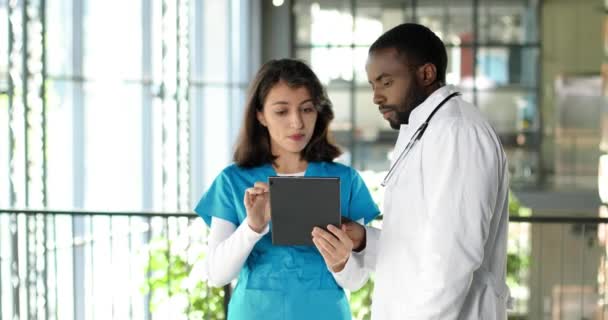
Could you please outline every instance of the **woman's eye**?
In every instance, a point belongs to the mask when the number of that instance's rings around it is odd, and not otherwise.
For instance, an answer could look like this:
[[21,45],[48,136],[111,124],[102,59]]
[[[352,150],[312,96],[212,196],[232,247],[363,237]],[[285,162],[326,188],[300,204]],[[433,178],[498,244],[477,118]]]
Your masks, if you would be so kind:
[[285,110],[278,110],[280,111],[275,111],[275,114],[280,115],[278,116],[285,115],[287,112]]
[[307,107],[303,109],[304,114],[305,113],[309,113],[314,112],[315,109],[312,107]]

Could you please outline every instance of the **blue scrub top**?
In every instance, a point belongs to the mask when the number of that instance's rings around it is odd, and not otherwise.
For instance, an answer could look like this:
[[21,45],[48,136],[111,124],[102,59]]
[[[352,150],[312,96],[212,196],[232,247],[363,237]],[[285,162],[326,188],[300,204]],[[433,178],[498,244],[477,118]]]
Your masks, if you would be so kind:
[[[273,246],[270,232],[257,242],[242,268],[228,308],[228,319],[351,319],[350,308],[343,290],[335,281],[318,250],[313,246]],[[231,222],[238,226],[246,219],[246,210],[243,203],[244,191],[258,181],[267,182],[269,176],[277,176],[276,172],[270,164],[253,168],[244,168],[234,165],[225,168],[214,181],[195,208],[196,213],[210,226],[212,217],[220,218]],[[378,215],[379,211],[361,177],[355,170],[342,164],[326,162],[310,162],[304,176],[340,177],[341,214],[353,220],[364,219],[366,224]]]

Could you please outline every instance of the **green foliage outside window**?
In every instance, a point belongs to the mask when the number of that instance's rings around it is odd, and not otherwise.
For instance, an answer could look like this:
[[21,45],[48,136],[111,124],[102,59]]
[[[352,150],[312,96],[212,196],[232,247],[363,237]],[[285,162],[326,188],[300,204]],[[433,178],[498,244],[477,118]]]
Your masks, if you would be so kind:
[[202,276],[197,270],[204,258],[204,249],[207,247],[199,244],[191,244],[184,246],[175,245],[181,241],[169,242],[165,239],[156,239],[150,243],[149,248],[146,252],[148,256],[148,262],[144,270],[149,276],[149,280],[143,286],[143,292],[150,294],[150,312],[162,314],[168,309],[173,314],[185,315],[189,320],[206,319],[218,320],[225,319],[224,300],[224,293],[223,288],[214,288],[207,285]]

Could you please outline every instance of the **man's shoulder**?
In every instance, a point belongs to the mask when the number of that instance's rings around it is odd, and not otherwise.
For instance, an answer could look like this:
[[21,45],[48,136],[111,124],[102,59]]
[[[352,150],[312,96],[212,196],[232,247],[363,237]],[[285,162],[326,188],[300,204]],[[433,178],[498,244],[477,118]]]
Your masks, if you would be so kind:
[[442,113],[438,113],[437,118],[430,121],[436,121],[438,127],[442,127],[443,130],[477,130],[482,129],[485,131],[492,128],[492,126],[478,107],[460,97],[456,98]]
[[490,123],[476,106],[459,98],[452,104],[446,110],[430,121],[424,140],[430,143],[436,144],[446,143],[450,144],[454,143],[458,145],[458,141],[488,146],[492,145],[498,148],[503,149],[500,140],[496,132]]

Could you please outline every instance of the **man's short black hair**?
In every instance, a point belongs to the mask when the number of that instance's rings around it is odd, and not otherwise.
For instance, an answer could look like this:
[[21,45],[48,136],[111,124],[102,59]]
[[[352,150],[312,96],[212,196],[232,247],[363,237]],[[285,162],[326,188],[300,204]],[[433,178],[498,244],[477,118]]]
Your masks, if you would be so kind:
[[400,55],[405,55],[406,58],[417,65],[428,63],[434,64],[437,70],[437,81],[441,84],[445,84],[445,80],[447,65],[447,52],[444,44],[435,33],[428,28],[422,25],[411,23],[403,23],[389,30],[379,37],[371,46],[369,50],[369,54],[382,49],[395,48]]

